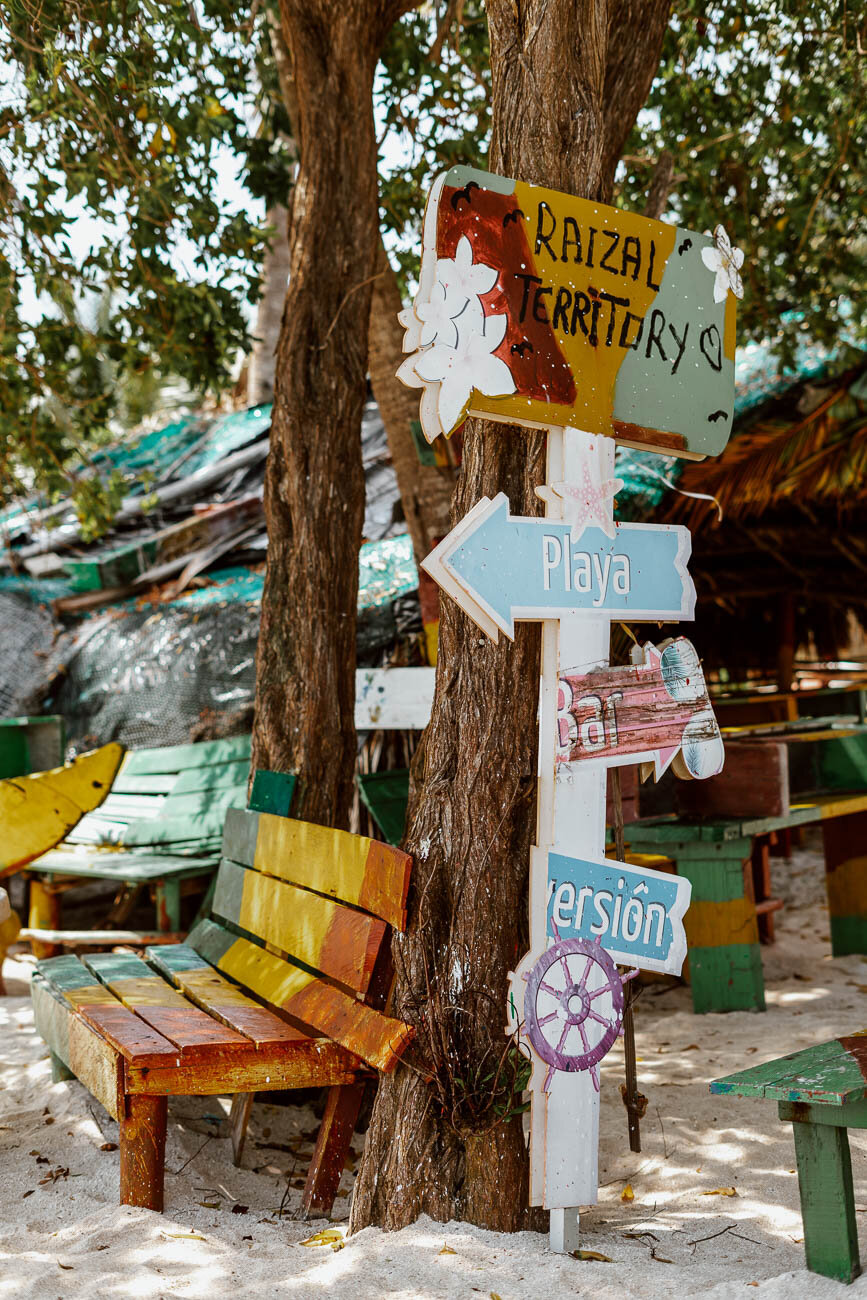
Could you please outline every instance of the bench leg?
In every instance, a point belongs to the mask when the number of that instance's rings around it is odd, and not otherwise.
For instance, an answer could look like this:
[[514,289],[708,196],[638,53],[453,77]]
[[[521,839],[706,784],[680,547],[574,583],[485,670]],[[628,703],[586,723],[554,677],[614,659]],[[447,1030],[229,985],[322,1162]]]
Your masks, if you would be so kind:
[[[30,892],[29,927],[35,929],[59,930],[60,912],[59,897],[56,891],[40,879],[31,875],[29,886]],[[40,959],[51,957],[60,953],[62,949],[57,945],[35,941],[31,941],[31,946],[34,956]]]
[[179,879],[159,881],[156,886],[156,901],[157,929],[164,933],[178,933],[181,928],[181,883]]
[[230,1125],[233,1156],[233,1162],[236,1167],[240,1166],[244,1147],[249,1119],[255,1094],[251,1093],[234,1094],[232,1099],[230,1115]]
[[844,1127],[795,1121],[793,1125],[807,1267],[812,1271],[850,1284],[861,1272],[858,1248],[850,1154],[847,1131]]
[[302,1198],[302,1212],[304,1217],[327,1217],[330,1213],[348,1153],[366,1087],[365,1081],[352,1084],[330,1087],[325,1110],[310,1165]]
[[167,1098],[163,1096],[127,1095],[125,1099],[125,1114],[120,1125],[120,1203],[162,1212],[164,1201],[164,1176],[167,1117]]
[[52,1051],[49,1052],[50,1057],[52,1076],[52,1082],[55,1083],[70,1080],[76,1077],[60,1057]]

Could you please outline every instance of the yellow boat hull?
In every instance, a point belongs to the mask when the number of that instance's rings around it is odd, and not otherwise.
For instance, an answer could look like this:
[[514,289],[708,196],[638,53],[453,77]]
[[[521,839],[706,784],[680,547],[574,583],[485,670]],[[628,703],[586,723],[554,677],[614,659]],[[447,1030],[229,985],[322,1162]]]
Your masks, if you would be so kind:
[[75,826],[83,815],[99,806],[108,794],[124,754],[124,747],[111,742],[97,750],[82,755],[63,767],[40,773],[0,781],[0,876],[20,868],[57,845]]

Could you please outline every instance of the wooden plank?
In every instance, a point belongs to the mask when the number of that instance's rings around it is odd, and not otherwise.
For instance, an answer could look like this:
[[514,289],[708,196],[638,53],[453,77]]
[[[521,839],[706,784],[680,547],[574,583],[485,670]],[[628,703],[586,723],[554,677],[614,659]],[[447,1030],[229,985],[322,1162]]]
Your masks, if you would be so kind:
[[793,1126],[807,1266],[812,1271],[849,1284],[861,1271],[859,1258],[849,1142],[846,1130],[796,1122]]
[[120,944],[138,946],[178,943],[181,939],[182,935],[157,932],[152,933],[128,930],[81,930],[37,929],[26,927],[19,932],[20,939],[71,947],[86,946],[101,946]]
[[867,1094],[867,1036],[860,1034],[816,1045],[713,1082],[710,1090],[715,1093],[729,1093],[742,1096],[758,1096],[783,1102],[825,1102],[836,1105],[843,1105],[863,1099]]
[[222,763],[196,768],[188,768],[179,773],[172,788],[172,795],[192,794],[232,786],[246,786],[249,775],[249,759],[242,758]]
[[226,814],[223,847],[224,856],[231,860],[363,908],[402,930],[405,925],[405,911],[412,859],[400,850],[368,838],[296,820],[247,810],[229,809]]
[[35,972],[31,985],[35,1028],[51,1050],[84,1085],[114,1119],[119,1120],[123,1112],[123,1058],[119,1052],[72,1010],[71,1006],[57,994],[53,993],[44,977]]
[[[169,846],[177,842],[187,842],[209,840],[220,834],[224,820],[224,808],[212,807],[202,812],[191,815],[175,817],[167,816],[153,822],[144,821],[130,824],[123,832],[122,844],[126,847],[165,845]],[[247,799],[245,790],[243,800]]]
[[190,1060],[206,1057],[216,1048],[226,1051],[243,1049],[248,1045],[245,1038],[212,1018],[188,1001],[151,968],[132,954],[100,953],[87,956],[85,963],[98,979],[130,1009],[176,1047],[182,1056]]
[[[189,818],[194,832],[202,816],[215,812],[223,814],[228,807],[245,807],[247,800],[247,780],[246,775],[242,781],[211,789],[187,793],[177,793],[173,791],[166,799],[161,815],[162,822],[175,818]],[[222,816],[219,826],[222,830]]]
[[412,1028],[363,1005],[342,991],[246,939],[238,938],[213,922],[204,920],[188,937],[189,945],[225,974],[270,1004],[280,1008],[318,1033],[324,1034],[375,1068],[387,1072],[393,1069],[414,1035]]
[[322,1038],[302,1036],[294,1046],[281,1045],[259,1050],[249,1043],[243,1051],[226,1052],[223,1048],[216,1048],[204,1058],[190,1061],[183,1055],[179,1066],[144,1069],[129,1064],[125,1071],[125,1089],[129,1094],[162,1095],[231,1095],[235,1093],[339,1085],[353,1082],[358,1076],[358,1059],[336,1043]]
[[356,781],[362,801],[368,809],[389,845],[398,846],[403,838],[409,792],[409,769],[398,769],[390,771],[356,775]]
[[51,852],[28,866],[28,872],[94,879],[103,879],[129,883],[148,883],[164,878],[206,875],[220,864],[218,853],[199,856],[174,853],[161,856],[151,852],[102,851],[92,849],[75,852],[60,850]]
[[306,1218],[330,1215],[351,1143],[367,1084],[363,1079],[347,1087],[332,1088],[329,1092],[316,1143],[309,1167],[302,1197],[302,1212]]
[[722,772],[705,780],[676,782],[675,806],[679,815],[737,819],[786,816],[790,807],[787,745],[779,742],[734,742],[727,739],[725,747],[725,765]]
[[163,1037],[119,1001],[76,957],[67,955],[38,962],[37,969],[55,995],[59,996],[97,1032],[129,1061],[134,1061],[143,1067],[177,1061],[177,1047]]
[[167,773],[178,773],[187,769],[209,766],[244,759],[249,760],[251,749],[251,736],[242,736],[232,738],[181,745],[149,748],[131,751],[127,754],[122,771],[125,779],[133,775]]
[[78,824],[83,814],[98,806],[107,795],[123,754],[122,746],[111,744],[81,756],[65,767],[0,782],[0,824],[4,828],[0,849],[0,875],[19,868],[53,848]]
[[126,793],[135,794],[166,794],[174,787],[180,778],[177,773],[145,774],[135,774],[127,775],[122,769],[116,777],[112,785],[112,792],[120,794]]
[[429,722],[434,690],[435,669],[427,667],[356,669],[355,724],[357,730],[408,729],[423,730]]
[[362,993],[366,992],[379,948],[385,937],[387,927],[384,921],[257,871],[225,860],[219,868],[212,907],[213,914],[272,945],[282,953]]
[[238,986],[230,982],[185,943],[167,948],[155,948],[147,953],[148,961],[166,978],[179,988],[188,999],[222,1022],[248,1038],[260,1049],[282,1043],[293,1045],[308,1037],[244,994]]

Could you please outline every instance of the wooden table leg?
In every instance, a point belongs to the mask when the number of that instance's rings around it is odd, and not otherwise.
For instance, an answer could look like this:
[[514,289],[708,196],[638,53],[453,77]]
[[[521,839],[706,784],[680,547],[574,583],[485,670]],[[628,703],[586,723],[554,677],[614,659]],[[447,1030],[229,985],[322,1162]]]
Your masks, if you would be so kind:
[[166,879],[158,882],[156,886],[156,901],[157,929],[162,932],[173,933],[179,932],[181,928],[181,882],[177,879]]
[[832,951],[834,956],[853,954],[867,954],[867,850],[867,811],[844,817],[828,819],[822,823]]
[[845,1128],[794,1121],[793,1126],[804,1234],[807,1267],[812,1271],[850,1284],[861,1272],[859,1257],[848,1134]]
[[[30,903],[29,912],[29,927],[35,929],[46,929],[55,930],[59,929],[60,915],[59,896],[50,883],[35,876],[29,876]],[[58,955],[62,950],[60,946],[31,940],[31,946],[34,956],[41,959]]]
[[125,1097],[125,1113],[120,1125],[120,1203],[162,1212],[164,1201],[164,1176],[167,1117],[167,1097],[161,1096],[133,1095]]
[[752,876],[751,840],[739,840],[679,845],[676,859],[678,873],[687,877],[692,885],[692,899],[684,919],[687,937],[694,1010],[698,1013],[738,1010],[765,1010],[764,986]]
[[331,1087],[308,1173],[302,1199],[302,1210],[304,1217],[329,1216],[348,1153],[367,1082],[362,1082]]

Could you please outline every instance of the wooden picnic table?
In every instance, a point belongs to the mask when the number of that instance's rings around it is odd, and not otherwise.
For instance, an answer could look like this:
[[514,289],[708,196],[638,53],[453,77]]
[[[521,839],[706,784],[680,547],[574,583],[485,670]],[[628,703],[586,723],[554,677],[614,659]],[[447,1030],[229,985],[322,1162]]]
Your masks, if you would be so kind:
[[779,816],[732,819],[684,819],[674,815],[637,821],[626,826],[627,846],[631,855],[651,855],[671,860],[677,872],[692,881],[692,901],[684,919],[689,949],[689,968],[695,1012],[765,1009],[759,929],[761,912],[781,905],[777,899],[756,899],[752,873],[757,841],[766,846],[771,834],[817,823],[822,824],[832,952],[836,956],[867,952],[867,792],[825,795],[795,803]]

